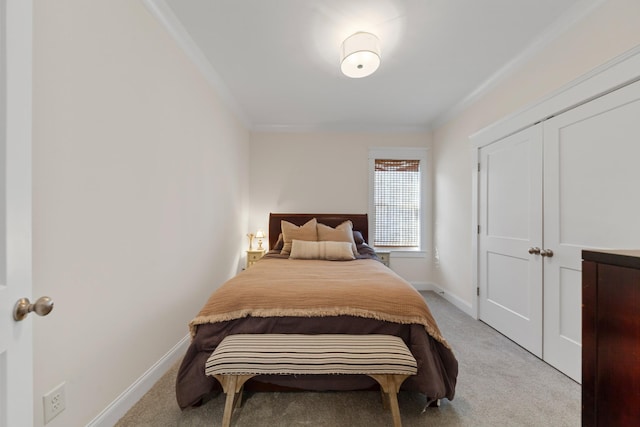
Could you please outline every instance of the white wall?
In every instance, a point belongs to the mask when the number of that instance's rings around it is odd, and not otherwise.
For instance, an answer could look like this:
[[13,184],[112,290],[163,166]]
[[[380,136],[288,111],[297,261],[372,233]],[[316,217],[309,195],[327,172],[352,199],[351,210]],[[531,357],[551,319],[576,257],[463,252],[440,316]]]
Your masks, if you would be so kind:
[[542,98],[594,68],[640,44],[640,2],[636,0],[608,0],[537,54],[494,89],[447,123],[434,130],[433,141],[435,205],[435,224],[434,243],[439,256],[439,262],[434,268],[433,280],[448,293],[458,298],[470,306],[475,294],[471,272],[472,262],[471,243],[474,236],[472,228],[472,152],[468,136],[511,113]]
[[55,310],[46,318],[35,318],[35,426],[43,426],[42,395],[64,381],[66,385],[66,409],[48,426],[85,426],[188,333],[187,324],[213,289],[236,272],[247,230],[249,134],[227,110],[193,64],[139,1],[35,0],[34,53],[33,230],[34,296],[49,295],[55,300]]
[[[368,213],[368,147],[431,147],[431,132],[405,133],[330,133],[304,133],[254,133],[251,138],[250,207],[249,222],[250,230],[268,229],[269,212],[354,213]],[[392,258],[392,268],[409,281],[416,284],[428,283],[430,262],[425,258]]]

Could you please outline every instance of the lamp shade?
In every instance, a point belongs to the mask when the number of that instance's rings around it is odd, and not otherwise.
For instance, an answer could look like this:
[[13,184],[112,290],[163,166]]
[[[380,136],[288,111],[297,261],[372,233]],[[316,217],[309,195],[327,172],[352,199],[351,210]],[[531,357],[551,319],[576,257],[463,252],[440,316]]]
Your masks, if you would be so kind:
[[341,71],[347,76],[353,78],[360,78],[368,76],[377,70],[380,64],[380,53],[379,40],[375,35],[365,32],[357,32],[343,41],[341,52]]

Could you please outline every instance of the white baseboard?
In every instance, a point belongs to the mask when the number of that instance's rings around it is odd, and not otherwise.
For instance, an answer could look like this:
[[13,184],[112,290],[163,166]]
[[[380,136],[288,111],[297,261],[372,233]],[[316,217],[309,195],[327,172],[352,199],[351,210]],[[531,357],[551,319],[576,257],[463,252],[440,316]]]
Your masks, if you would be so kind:
[[190,335],[188,334],[183,338],[158,361],[151,367],[122,393],[97,416],[87,424],[87,427],[112,427],[126,414],[145,393],[149,391],[152,387],[185,353],[190,342]]
[[412,285],[419,291],[431,291],[435,292],[459,309],[470,316],[476,318],[471,305],[463,300],[457,296],[445,290],[439,286],[433,283],[419,282],[412,282]]
[[439,289],[432,284],[427,282],[410,282],[414,288],[418,290],[419,291],[436,291]]

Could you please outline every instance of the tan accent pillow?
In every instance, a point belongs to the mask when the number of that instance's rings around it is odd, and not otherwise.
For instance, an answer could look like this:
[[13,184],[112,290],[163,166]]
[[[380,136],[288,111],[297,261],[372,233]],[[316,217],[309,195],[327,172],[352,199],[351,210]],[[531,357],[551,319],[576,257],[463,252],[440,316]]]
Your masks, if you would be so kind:
[[280,253],[283,255],[288,255],[291,251],[291,247],[293,239],[307,241],[317,241],[317,221],[315,217],[303,225],[302,226],[298,226],[287,221],[281,220],[281,228],[283,235],[284,244]]
[[292,247],[290,255],[290,259],[307,259],[330,260],[354,260],[355,257],[352,251],[351,244],[348,242],[332,241],[309,241],[293,240]]
[[332,241],[349,242],[352,246],[352,251],[354,256],[358,255],[357,247],[353,237],[353,225],[351,221],[347,220],[334,228],[320,223],[317,224],[318,237],[317,241]]

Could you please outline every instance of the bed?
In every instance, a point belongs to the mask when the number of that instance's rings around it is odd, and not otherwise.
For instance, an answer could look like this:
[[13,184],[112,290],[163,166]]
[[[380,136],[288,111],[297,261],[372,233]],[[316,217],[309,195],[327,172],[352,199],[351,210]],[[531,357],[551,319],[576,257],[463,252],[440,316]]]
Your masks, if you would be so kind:
[[[271,213],[269,223],[269,252],[250,268],[230,279],[213,292],[189,325],[192,340],[179,368],[176,383],[176,398],[181,409],[199,405],[209,394],[222,389],[217,381],[205,374],[205,362],[220,342],[228,335],[253,333],[306,334],[381,334],[399,336],[406,344],[418,362],[418,374],[406,380],[401,389],[423,393],[430,400],[454,397],[458,370],[458,364],[450,346],[442,335],[424,299],[410,284],[380,262],[374,251],[368,244],[368,220],[366,214],[283,214]],[[314,390],[363,390],[375,387],[375,381],[365,375],[328,375],[272,376],[264,375],[252,379],[247,388]],[[316,229],[315,240],[304,235]],[[317,242],[319,235],[325,240]]]

